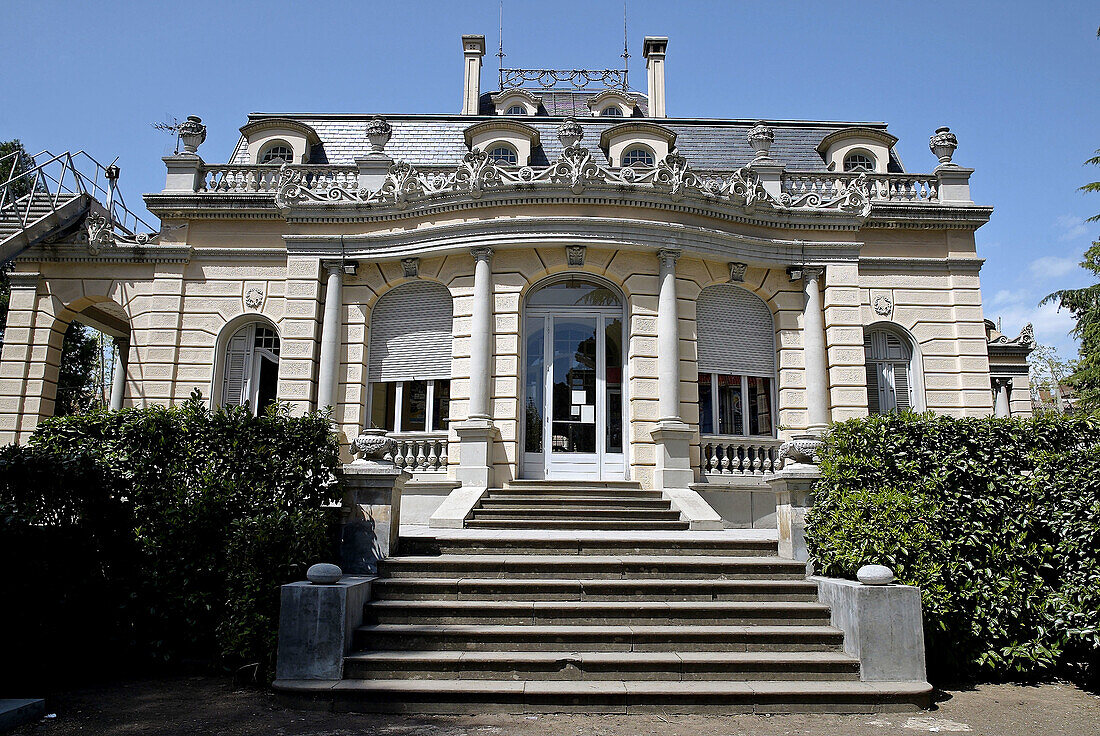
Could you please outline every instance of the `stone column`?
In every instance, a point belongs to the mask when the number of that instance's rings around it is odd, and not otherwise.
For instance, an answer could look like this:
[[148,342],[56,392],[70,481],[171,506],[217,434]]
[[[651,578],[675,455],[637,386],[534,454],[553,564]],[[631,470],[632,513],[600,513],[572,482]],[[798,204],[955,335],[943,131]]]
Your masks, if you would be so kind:
[[455,477],[465,486],[488,488],[492,479],[492,447],[497,431],[491,420],[491,381],[493,366],[493,295],[491,262],[493,251],[488,247],[475,247],[470,251],[475,261],[471,327],[469,397],[467,419],[455,427],[460,440],[460,463]]
[[317,394],[317,408],[322,409],[335,404],[335,386],[341,341],[341,318],[343,270],[341,262],[327,262],[323,264],[327,274],[326,298],[323,316]]
[[112,387],[110,401],[110,410],[115,411],[122,409],[125,392],[127,362],[129,346],[129,341],[121,338],[114,338],[114,344],[115,350],[114,369],[112,377]]
[[689,445],[694,431],[680,417],[680,347],[678,311],[676,289],[676,264],[681,252],[675,249],[663,249],[658,252],[659,268],[659,290],[657,328],[658,332],[658,422],[651,434],[657,446],[656,486],[661,489],[686,489],[694,480],[694,472],[690,464]]
[[1005,377],[992,377],[991,382],[995,394],[994,409],[994,415],[997,417],[1010,417],[1011,413],[1010,394],[1012,386],[1012,379]]
[[806,377],[806,392],[808,415],[809,432],[816,435],[822,434],[829,424],[828,371],[824,338],[824,318],[819,282],[824,270],[820,267],[806,267],[803,271],[803,280],[805,295],[805,302],[803,326],[803,346]]

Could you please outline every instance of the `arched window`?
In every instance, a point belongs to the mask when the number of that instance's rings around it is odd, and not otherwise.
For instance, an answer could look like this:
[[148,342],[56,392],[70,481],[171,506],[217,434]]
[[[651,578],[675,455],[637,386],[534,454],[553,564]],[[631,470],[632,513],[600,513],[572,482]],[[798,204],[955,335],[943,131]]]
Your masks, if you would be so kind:
[[276,143],[266,148],[261,155],[259,164],[272,164],[293,163],[294,154],[292,149],[284,143]]
[[516,150],[510,146],[498,143],[493,145],[489,148],[488,155],[489,159],[495,163],[507,165],[518,165],[518,156]]
[[655,165],[655,160],[653,152],[646,148],[640,146],[636,146],[627,150],[623,155],[621,166],[628,167],[638,166],[651,167]]
[[448,288],[437,282],[419,280],[406,283],[382,295],[372,312],[370,326],[368,379],[371,384],[370,426],[398,432],[446,431],[449,420],[449,388],[452,353],[452,299]]
[[909,411],[914,407],[912,365],[913,352],[908,340],[900,334],[885,328],[866,329],[864,343],[867,379],[868,407],[870,414],[884,414],[896,411]]
[[229,339],[226,346],[222,384],[222,404],[229,406],[249,405],[254,413],[261,413],[277,399],[280,340],[274,328],[263,322],[252,322],[242,326]]
[[874,172],[875,168],[875,159],[868,154],[856,152],[848,154],[844,159],[843,166],[844,172],[856,172],[860,171],[867,172]]
[[607,117],[623,117],[624,115],[622,110],[616,105],[609,105],[600,112],[600,116]]
[[527,115],[528,113],[527,108],[522,105],[513,105],[506,109],[505,115]]
[[774,436],[774,413],[775,339],[772,313],[764,301],[746,289],[729,284],[720,284],[704,288],[696,301],[699,380],[700,434]]

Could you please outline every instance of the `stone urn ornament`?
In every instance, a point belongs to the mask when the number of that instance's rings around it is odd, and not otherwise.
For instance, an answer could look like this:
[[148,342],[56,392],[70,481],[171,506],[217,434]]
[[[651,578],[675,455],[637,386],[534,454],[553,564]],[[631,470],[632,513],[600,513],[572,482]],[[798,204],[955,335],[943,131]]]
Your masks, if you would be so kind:
[[366,125],[366,133],[371,146],[372,153],[382,153],[385,147],[388,143],[392,135],[392,127],[382,116],[376,116]]
[[569,117],[558,127],[557,134],[559,140],[564,147],[569,148],[576,145],[583,137],[583,129],[575,118]]
[[371,463],[388,464],[392,461],[386,460],[386,455],[391,454],[394,446],[394,440],[386,435],[383,429],[370,428],[364,430],[351,442],[351,451],[356,457],[355,463]]
[[196,154],[199,146],[205,141],[207,132],[206,126],[202,124],[200,117],[191,115],[179,126],[178,131],[179,138],[184,148],[184,153],[191,154]]
[[788,464],[805,465],[817,465],[820,451],[823,444],[820,438],[812,434],[800,434],[783,443],[779,451],[780,466],[785,468]]
[[764,160],[770,158],[770,150],[775,138],[774,131],[762,121],[758,121],[753,128],[748,131],[747,136],[748,141],[755,153],[754,160]]
[[931,151],[937,158],[941,165],[953,165],[952,160],[953,155],[958,146],[957,136],[951,132],[949,127],[944,126],[938,128],[930,138],[929,147]]

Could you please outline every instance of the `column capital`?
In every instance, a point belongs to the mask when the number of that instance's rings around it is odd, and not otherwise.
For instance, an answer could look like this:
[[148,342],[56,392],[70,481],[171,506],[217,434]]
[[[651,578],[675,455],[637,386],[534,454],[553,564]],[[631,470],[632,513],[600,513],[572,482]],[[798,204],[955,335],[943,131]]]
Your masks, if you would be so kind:
[[322,260],[321,264],[324,270],[329,274],[340,273],[348,275],[355,275],[359,264],[357,260]]
[[490,261],[494,253],[493,249],[488,246],[478,246],[470,248],[471,254],[476,261]]
[[802,277],[804,282],[818,281],[823,275],[825,270],[825,266],[802,266]]
[[672,267],[682,254],[682,250],[675,248],[662,248],[657,251],[657,257],[661,265],[669,266]]

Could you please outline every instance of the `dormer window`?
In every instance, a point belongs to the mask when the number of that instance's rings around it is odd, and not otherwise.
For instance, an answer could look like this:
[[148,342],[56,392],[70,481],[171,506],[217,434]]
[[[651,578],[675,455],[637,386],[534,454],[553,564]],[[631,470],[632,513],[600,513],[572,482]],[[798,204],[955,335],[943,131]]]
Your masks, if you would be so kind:
[[623,117],[623,113],[621,109],[614,105],[612,105],[607,107],[600,112],[600,116],[607,117]]
[[627,150],[622,156],[622,167],[651,167],[655,165],[655,158],[653,152],[641,146],[636,146]]
[[524,106],[520,105],[512,105],[506,110],[505,115],[527,115],[527,110]]
[[266,148],[261,155],[259,164],[274,164],[293,163],[294,154],[292,149],[287,145],[280,143],[276,143]]
[[632,115],[635,107],[635,101],[621,90],[613,89],[607,89],[589,99],[587,103],[593,116],[602,117],[628,117]]
[[864,153],[849,153],[845,158],[843,164],[843,170],[846,172],[875,172],[875,162],[874,158]]
[[497,143],[488,147],[488,158],[495,163],[500,164],[513,166],[518,164],[518,155],[515,149],[505,144]]
[[490,96],[494,106],[495,113],[500,116],[535,116],[538,112],[541,98],[527,90],[520,88],[501,91]]

